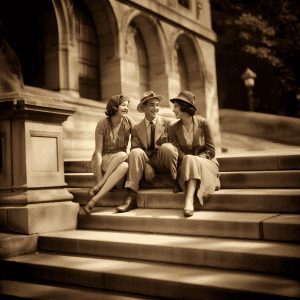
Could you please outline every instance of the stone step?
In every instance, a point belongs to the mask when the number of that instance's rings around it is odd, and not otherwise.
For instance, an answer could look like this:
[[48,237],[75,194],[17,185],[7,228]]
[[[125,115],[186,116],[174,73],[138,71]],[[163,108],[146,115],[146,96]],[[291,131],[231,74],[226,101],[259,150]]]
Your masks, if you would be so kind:
[[258,296],[267,299],[296,299],[300,297],[299,281],[281,276],[270,275],[203,267],[199,267],[152,262],[117,259],[65,255],[49,253],[37,253],[8,259],[3,264],[7,274],[17,274],[26,278],[66,284],[72,284],[81,286],[157,297],[177,299],[199,299],[199,295],[204,299],[253,299]]
[[[234,211],[262,212],[285,213],[300,213],[300,189],[221,189],[213,194],[205,201],[205,205],[200,210]],[[170,189],[140,189],[138,193],[138,207],[143,208],[168,208],[181,209],[184,205],[184,196],[183,192],[179,193],[175,193]],[[100,199],[97,205],[100,206],[110,206],[115,207],[122,204],[126,196],[125,190],[118,190],[113,192],[109,192]],[[69,190],[74,196],[74,200],[84,206],[90,198],[88,194],[89,188],[70,188]],[[194,207],[199,208],[196,202]]]
[[296,154],[263,154],[259,154],[255,153],[251,154],[248,153],[247,155],[243,154],[225,155],[219,155],[217,158],[219,162],[220,166],[220,171],[224,172],[229,171],[256,171],[279,170],[300,170],[300,155],[295,153]]
[[[300,169],[300,154],[275,154],[247,154],[247,155],[243,154],[237,155],[238,154],[230,155],[221,155],[217,156],[220,166],[220,171],[240,171],[271,170],[295,170]],[[92,166],[91,161],[85,161],[80,160],[76,161],[65,161],[65,173],[81,173],[92,172]]]
[[115,208],[103,207],[99,208],[95,208],[90,216],[80,216],[78,222],[78,228],[84,229],[103,230],[125,231],[170,234],[200,236],[223,237],[246,239],[285,241],[300,242],[300,215],[292,214],[281,215],[266,213],[224,212],[210,211],[199,211],[195,212],[193,217],[188,218],[184,218],[182,210],[168,209],[137,209],[124,213],[116,213]]
[[127,293],[122,293],[92,288],[83,287],[67,285],[57,285],[48,283],[38,283],[21,281],[11,280],[0,280],[0,299],[65,299],[72,298],[72,300],[92,299],[95,300],[110,300],[151,299],[148,297],[143,297],[140,295],[134,295]]
[[78,255],[106,256],[119,258],[145,260],[170,263],[240,270],[244,271],[261,272],[272,274],[278,274],[295,278],[300,275],[300,245],[295,244],[261,241],[257,241],[230,239],[207,237],[183,236],[162,234],[155,234],[124,232],[80,230],[54,232],[41,234],[39,238],[39,251],[63,252]]
[[[224,189],[231,188],[229,189],[238,188],[300,188],[300,170],[293,170],[289,171],[255,171],[233,172],[221,172],[220,174],[221,188]],[[95,183],[95,178],[93,173],[67,173],[65,176],[65,180],[69,187],[92,187]],[[171,177],[167,174],[157,174],[154,180],[151,184],[142,179],[140,186],[142,188],[172,188],[173,184]]]
[[300,188],[300,170],[290,170],[288,171],[256,171],[234,172],[224,172],[220,173],[220,179],[222,188]]
[[38,235],[23,235],[19,234],[9,233],[0,232],[0,259],[6,258],[8,257],[15,256],[32,252],[36,251],[37,247]]

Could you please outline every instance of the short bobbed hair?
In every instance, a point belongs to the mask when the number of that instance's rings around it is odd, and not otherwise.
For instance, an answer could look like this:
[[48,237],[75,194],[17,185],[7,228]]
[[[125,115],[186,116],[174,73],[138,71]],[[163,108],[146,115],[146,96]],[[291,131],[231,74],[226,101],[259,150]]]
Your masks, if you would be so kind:
[[122,103],[128,101],[129,103],[129,99],[127,96],[118,94],[120,95],[115,95],[110,98],[107,104],[105,114],[109,117],[111,117],[115,115],[119,107]]
[[176,103],[179,107],[181,112],[183,112],[187,113],[191,116],[194,116],[196,112],[196,111],[195,107],[194,107],[186,102],[178,99],[174,99],[173,103]]

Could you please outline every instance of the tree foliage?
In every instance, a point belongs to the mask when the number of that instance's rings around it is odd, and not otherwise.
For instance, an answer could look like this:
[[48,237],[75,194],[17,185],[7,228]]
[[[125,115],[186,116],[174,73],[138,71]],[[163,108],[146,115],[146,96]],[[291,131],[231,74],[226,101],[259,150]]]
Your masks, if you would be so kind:
[[[300,11],[300,5],[299,0],[254,0],[250,1],[234,0],[211,0],[213,23],[213,27],[218,36],[217,51],[217,60],[220,70],[221,78],[217,78],[222,81],[226,75],[237,80],[237,75],[242,72],[241,68],[248,66],[256,71],[259,78],[270,81],[274,88],[269,91],[271,99],[277,98],[279,104],[277,108],[272,107],[279,113],[294,114],[289,111],[289,106],[293,106],[293,100],[296,105],[296,94],[300,94],[300,85],[299,81],[300,75],[299,61],[300,57],[300,25],[299,21]],[[226,99],[230,93],[223,83],[225,95],[220,96]],[[263,98],[259,100],[258,106],[262,107],[263,102],[267,100],[263,92]],[[265,109],[271,108],[271,102]],[[283,112],[283,106],[285,106],[285,111]]]

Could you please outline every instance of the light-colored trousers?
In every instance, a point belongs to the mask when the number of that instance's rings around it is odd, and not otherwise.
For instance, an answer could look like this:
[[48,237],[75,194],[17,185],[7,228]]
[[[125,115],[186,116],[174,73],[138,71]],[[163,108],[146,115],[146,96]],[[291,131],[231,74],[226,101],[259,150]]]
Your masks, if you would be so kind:
[[148,157],[144,150],[140,148],[135,148],[130,151],[128,158],[129,168],[127,176],[127,179],[125,183],[125,187],[129,188],[137,192],[139,188],[139,183],[144,173],[146,163],[150,164],[154,169],[158,173],[170,173],[173,179],[175,180],[177,175],[177,171],[178,151],[176,147],[170,143],[163,143],[159,148],[157,152],[153,156]]

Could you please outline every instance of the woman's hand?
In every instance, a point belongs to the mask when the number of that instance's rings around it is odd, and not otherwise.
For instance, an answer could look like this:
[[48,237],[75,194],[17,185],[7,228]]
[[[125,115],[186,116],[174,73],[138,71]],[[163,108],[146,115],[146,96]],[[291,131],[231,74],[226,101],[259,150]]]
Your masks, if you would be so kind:
[[153,168],[150,164],[146,163],[145,169],[144,172],[146,181],[151,182],[152,182],[155,176],[155,172]]
[[209,155],[207,153],[203,152],[198,155],[198,156],[203,158],[210,159]]

